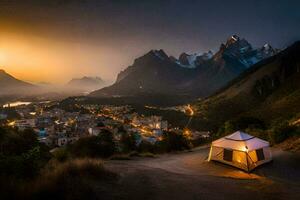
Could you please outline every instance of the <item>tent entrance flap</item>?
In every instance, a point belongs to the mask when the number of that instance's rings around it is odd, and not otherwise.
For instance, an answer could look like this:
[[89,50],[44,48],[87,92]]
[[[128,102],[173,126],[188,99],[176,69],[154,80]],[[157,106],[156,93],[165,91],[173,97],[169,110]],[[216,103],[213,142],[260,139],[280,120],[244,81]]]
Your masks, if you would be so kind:
[[229,162],[232,162],[233,158],[233,151],[230,149],[224,149],[223,155],[223,159]]
[[257,157],[258,161],[265,160],[265,158],[264,154],[263,149],[257,149],[256,152]]

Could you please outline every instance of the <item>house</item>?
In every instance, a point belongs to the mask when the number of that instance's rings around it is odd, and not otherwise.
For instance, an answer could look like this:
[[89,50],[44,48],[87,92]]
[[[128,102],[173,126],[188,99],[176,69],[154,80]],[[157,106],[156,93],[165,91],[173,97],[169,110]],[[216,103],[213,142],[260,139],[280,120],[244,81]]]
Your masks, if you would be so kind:
[[42,137],[38,138],[38,140],[39,142],[44,144],[48,146],[52,146],[53,142],[49,137]]
[[102,130],[107,129],[105,125],[101,122],[98,122],[97,126],[95,127],[89,128],[88,131],[89,135],[96,136],[100,134]]
[[14,126],[21,130],[24,130],[28,128],[34,128],[35,126],[35,119],[24,119],[20,120],[16,120],[14,124]]
[[64,146],[68,144],[68,138],[66,137],[59,137],[57,140],[57,144],[59,147]]

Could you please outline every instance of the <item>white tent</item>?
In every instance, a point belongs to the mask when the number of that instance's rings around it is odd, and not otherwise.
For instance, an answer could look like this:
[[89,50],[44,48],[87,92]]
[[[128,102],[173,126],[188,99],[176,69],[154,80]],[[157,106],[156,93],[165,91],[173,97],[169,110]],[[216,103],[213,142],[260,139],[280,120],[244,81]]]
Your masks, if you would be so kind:
[[246,171],[251,171],[256,167],[272,160],[272,156],[271,151],[269,146],[269,142],[260,139],[253,136],[247,134],[241,131],[237,131],[237,132],[214,141],[213,141],[211,146],[208,161],[213,160],[217,161],[237,167]]

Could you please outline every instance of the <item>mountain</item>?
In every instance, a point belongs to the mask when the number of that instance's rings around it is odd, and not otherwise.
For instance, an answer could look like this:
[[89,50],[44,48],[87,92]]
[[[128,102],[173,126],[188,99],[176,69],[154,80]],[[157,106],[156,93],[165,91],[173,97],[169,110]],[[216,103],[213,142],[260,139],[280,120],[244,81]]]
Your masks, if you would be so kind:
[[210,51],[202,54],[192,54],[182,53],[178,59],[172,56],[168,56],[163,50],[152,50],[143,56],[136,59],[132,65],[119,73],[116,82],[110,86],[91,93],[90,96],[96,97],[135,96],[143,94],[157,95],[159,94],[184,96],[191,98],[205,97],[211,94],[237,76],[252,65],[260,61],[277,53],[270,45],[266,45],[262,48],[254,49],[245,39],[241,39],[235,35],[229,38],[226,43],[221,45],[219,51],[214,54]]
[[101,78],[97,77],[89,77],[85,76],[81,78],[75,78],[71,80],[68,82],[67,86],[72,88],[73,89],[81,90],[86,91],[92,91],[101,88],[105,84],[103,80]]
[[[252,117],[260,119],[267,123],[275,123],[278,121],[286,120],[297,116],[300,112],[300,42],[297,42],[279,53],[258,63],[245,71],[238,77],[230,82],[227,86],[221,89],[213,95],[203,100],[198,101],[194,106],[197,110],[198,117],[206,119],[209,124],[214,124],[215,128],[221,125],[226,121],[241,117]],[[264,52],[274,51],[265,45],[261,50]]]
[[4,71],[3,69],[0,69],[0,95],[13,95],[30,93],[37,88],[35,86],[31,84],[17,79],[12,76]]
[[172,61],[163,50],[152,50],[143,56],[135,60],[133,65],[121,72],[119,74],[116,81],[113,85],[91,93],[91,96],[132,96],[142,94],[173,94],[182,93],[184,88],[182,86],[186,83],[194,76],[193,71],[186,68],[180,67],[177,63]]

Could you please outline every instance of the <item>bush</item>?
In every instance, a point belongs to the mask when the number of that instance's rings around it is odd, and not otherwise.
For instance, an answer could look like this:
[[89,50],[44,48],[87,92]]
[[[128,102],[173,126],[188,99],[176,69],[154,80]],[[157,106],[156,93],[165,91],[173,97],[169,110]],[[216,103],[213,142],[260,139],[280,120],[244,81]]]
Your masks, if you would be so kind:
[[270,133],[269,136],[272,143],[275,144],[279,143],[283,141],[294,134],[295,133],[297,129],[296,126],[291,125],[286,121],[276,124],[274,124]]
[[8,176],[16,178],[28,178],[33,177],[38,174],[39,170],[46,164],[51,157],[49,150],[45,145],[38,143],[37,136],[32,130],[18,131],[14,129],[2,128],[1,127],[0,132],[1,141],[0,139],[0,175]]
[[142,153],[149,152],[154,153],[155,151],[155,145],[147,141],[143,140],[142,141],[139,145],[138,148],[139,153],[140,152],[144,152]]
[[134,135],[131,133],[123,132],[121,136],[120,142],[122,146],[122,151],[126,153],[128,152],[135,151],[137,149],[136,145],[136,141]]
[[217,135],[216,133],[216,138],[233,133],[234,132],[239,130],[254,129],[260,129],[265,130],[266,128],[265,123],[261,120],[256,118],[250,117],[239,117],[239,118],[232,120],[226,121],[222,127],[220,128],[219,129]]
[[29,199],[96,199],[97,197],[94,189],[92,180],[103,181],[115,181],[118,176],[114,173],[107,170],[103,167],[103,163],[99,160],[89,159],[71,160],[64,163],[53,163],[43,170],[40,177],[28,185],[21,194],[23,199],[26,197]]
[[157,144],[160,146],[160,149],[164,149],[169,152],[172,151],[179,151],[187,149],[190,149],[190,144],[189,142],[182,134],[178,133],[165,131],[163,134],[163,140]]
[[2,199],[15,199],[18,194],[19,189],[22,184],[27,183],[31,179],[36,177],[39,175],[40,169],[44,167],[51,157],[49,150],[45,145],[38,143],[37,137],[32,130],[26,130],[22,132],[15,129],[6,128],[0,127],[0,186],[0,192]]
[[70,156],[68,150],[65,148],[59,148],[55,150],[52,154],[53,154],[53,158],[60,162],[64,162],[69,159]]
[[258,129],[249,128],[245,130],[247,134],[248,132],[249,134],[262,139],[265,140],[270,141],[270,136],[269,138],[270,130],[266,130]]
[[90,137],[82,138],[77,141],[69,147],[70,152],[73,157],[89,157],[94,158],[96,157],[107,158],[114,154],[115,152],[115,147],[116,147],[112,133],[106,130],[102,132],[97,136],[94,136]]

